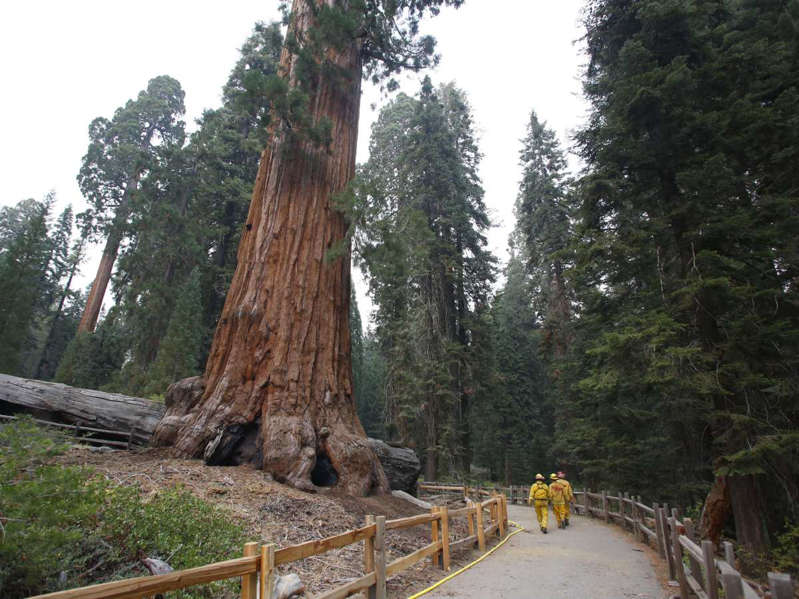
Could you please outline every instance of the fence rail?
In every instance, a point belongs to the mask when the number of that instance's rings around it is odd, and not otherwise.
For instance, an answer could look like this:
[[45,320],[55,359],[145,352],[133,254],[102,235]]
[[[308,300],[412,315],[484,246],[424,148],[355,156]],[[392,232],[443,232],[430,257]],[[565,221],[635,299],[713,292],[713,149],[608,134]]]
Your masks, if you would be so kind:
[[[680,599],[757,599],[761,597],[734,567],[734,550],[731,543],[725,542],[721,548],[726,558],[717,557],[717,549],[711,541],[698,539],[693,522],[687,518],[680,519],[677,508],[669,509],[668,504],[649,506],[643,503],[640,497],[620,492],[613,496],[606,491],[595,492],[580,490],[575,492],[575,510],[584,515],[600,518],[606,522],[616,524],[631,532],[640,540],[655,548],[668,564],[670,579],[678,582],[680,589]],[[420,485],[420,490],[460,492],[477,495],[499,493],[505,496],[510,503],[527,504],[529,486],[496,487],[489,489],[433,483],[428,485]],[[794,599],[794,582],[788,574],[768,573],[768,581],[772,599]]]
[[[688,518],[680,518],[678,509],[663,505],[646,506],[639,497],[633,497],[626,493],[613,496],[604,491],[597,493],[583,490],[575,492],[575,510],[582,514],[601,518],[608,522],[614,522],[633,533],[638,539],[654,547],[668,564],[670,579],[678,581],[681,599],[721,599],[757,599],[761,596],[741,575],[734,567],[734,553],[732,544],[728,542],[723,543],[724,560],[717,556],[717,549],[710,540],[699,540],[693,522]],[[794,599],[794,583],[788,574],[769,573],[768,578],[772,599]],[[611,502],[615,502],[618,511],[611,511]]]
[[[359,592],[367,591],[370,599],[386,599],[386,579],[407,569],[426,558],[431,558],[431,565],[449,571],[451,551],[456,548],[477,546],[482,553],[486,551],[486,538],[495,533],[503,537],[508,525],[507,502],[505,495],[495,494],[483,502],[467,501],[467,507],[451,511],[446,507],[433,507],[430,513],[387,521],[384,516],[367,516],[363,527],[324,539],[311,541],[278,549],[274,544],[247,543],[244,547],[244,557],[161,575],[134,578],[42,595],[30,599],[134,599],[186,588],[192,586],[241,577],[241,599],[272,599],[276,566],[293,562],[357,543],[363,543],[363,575],[343,585],[316,595],[314,599],[342,599]],[[386,532],[393,530],[400,530],[421,525],[430,525],[431,542],[418,550],[387,563],[386,546]],[[463,539],[451,540],[450,523],[455,518],[467,518],[469,535]]]
[[[130,449],[135,446],[140,447],[149,442],[150,434],[134,429],[129,431],[106,429],[79,425],[72,425],[40,419],[32,418],[33,422],[49,427],[70,431],[75,441],[90,444],[95,444]],[[18,420],[18,416],[0,414],[0,421],[13,421]]]

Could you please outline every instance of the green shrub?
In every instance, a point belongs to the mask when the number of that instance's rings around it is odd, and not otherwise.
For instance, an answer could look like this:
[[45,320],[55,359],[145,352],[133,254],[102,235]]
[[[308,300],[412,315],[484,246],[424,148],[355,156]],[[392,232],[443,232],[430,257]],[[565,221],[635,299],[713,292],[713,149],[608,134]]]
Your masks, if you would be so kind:
[[60,573],[81,572],[100,544],[97,537],[85,533],[95,527],[97,514],[103,500],[103,483],[89,479],[81,468],[46,465],[46,460],[64,450],[66,445],[58,435],[42,431],[29,418],[0,426],[0,515],[4,528],[0,542],[0,595],[9,597],[22,596],[59,588]]
[[[168,489],[146,499],[137,487],[114,486],[87,468],[58,466],[47,462],[67,447],[62,438],[39,428],[29,418],[0,426],[0,592],[0,596],[9,599],[102,582],[117,578],[147,574],[139,560],[147,556],[167,560],[174,569],[188,568],[239,556],[244,539],[242,527],[232,523],[222,510],[195,497],[183,488]],[[174,594],[186,597],[215,597],[239,584],[234,580]]]
[[245,536],[241,527],[229,521],[227,514],[220,509],[194,496],[188,491],[179,487],[162,491],[148,501],[143,501],[137,489],[130,487],[117,487],[109,491],[113,508],[106,510],[103,520],[103,531],[110,543],[129,559],[140,559],[147,556],[168,560],[173,569],[183,569],[203,565],[216,560],[227,559],[240,555]]
[[799,524],[786,525],[786,531],[777,538],[777,546],[774,552],[776,563],[776,567],[779,571],[792,574],[795,576],[799,576]]

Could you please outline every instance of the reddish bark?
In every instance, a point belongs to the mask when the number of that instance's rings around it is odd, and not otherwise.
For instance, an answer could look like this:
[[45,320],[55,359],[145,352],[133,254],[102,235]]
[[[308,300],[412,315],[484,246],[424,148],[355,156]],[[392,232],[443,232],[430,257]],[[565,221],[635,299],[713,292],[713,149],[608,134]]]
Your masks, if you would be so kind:
[[100,263],[87,300],[78,328],[78,333],[93,332],[96,326],[102,304],[117,256],[120,243],[119,234],[111,233],[107,239]]
[[729,493],[727,485],[727,478],[717,476],[709,491],[704,504],[700,522],[701,537],[709,539],[718,547],[723,529],[726,522],[731,514],[731,509]]
[[[284,133],[278,131],[262,156],[249,213],[238,251],[238,264],[214,338],[198,397],[189,410],[171,407],[155,433],[156,443],[173,444],[183,455],[204,456],[209,463],[249,461],[260,465],[278,480],[310,491],[319,483],[357,495],[388,491],[388,482],[357,417],[352,387],[351,344],[349,329],[350,267],[349,249],[333,260],[326,254],[346,237],[347,222],[331,203],[331,197],[345,188],[354,175],[360,95],[361,54],[355,39],[345,50],[327,55],[350,76],[343,82],[319,76],[309,104],[315,122],[327,117],[332,124],[333,149],[329,152],[305,141],[289,143]],[[293,25],[301,33],[314,25],[305,0],[294,0]],[[296,58],[284,48],[281,58],[281,74],[296,85]],[[337,481],[329,477],[331,466]]]

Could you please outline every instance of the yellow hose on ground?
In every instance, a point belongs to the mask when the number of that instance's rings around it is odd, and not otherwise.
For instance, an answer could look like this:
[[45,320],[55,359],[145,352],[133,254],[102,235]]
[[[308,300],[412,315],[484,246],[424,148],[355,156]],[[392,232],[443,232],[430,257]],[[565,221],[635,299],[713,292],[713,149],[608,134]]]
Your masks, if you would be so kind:
[[459,575],[485,559],[503,545],[515,535],[526,530],[520,524],[509,520],[508,522],[519,529],[510,534],[501,542],[476,560],[472,562],[444,578],[433,585],[407,598],[409,599],[417,599],[430,592],[442,585],[446,582]]

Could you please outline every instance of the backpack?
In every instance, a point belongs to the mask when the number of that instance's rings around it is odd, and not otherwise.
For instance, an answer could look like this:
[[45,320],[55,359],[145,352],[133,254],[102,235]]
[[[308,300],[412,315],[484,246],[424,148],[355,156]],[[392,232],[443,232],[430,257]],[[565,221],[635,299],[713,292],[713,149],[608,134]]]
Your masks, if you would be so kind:
[[533,500],[544,500],[548,499],[548,490],[545,484],[538,484],[538,483],[534,485],[533,494]]

